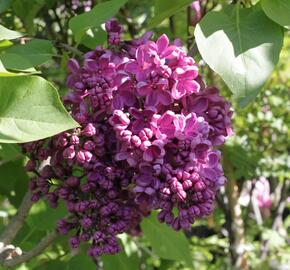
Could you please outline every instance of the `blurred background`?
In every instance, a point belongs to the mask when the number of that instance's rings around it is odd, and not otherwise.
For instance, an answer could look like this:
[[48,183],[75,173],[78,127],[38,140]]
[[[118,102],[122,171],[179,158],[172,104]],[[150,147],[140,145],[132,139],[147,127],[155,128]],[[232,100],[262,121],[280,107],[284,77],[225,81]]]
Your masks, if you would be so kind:
[[[154,269],[189,270],[186,261],[192,260],[195,269],[203,270],[216,269],[271,269],[290,270],[289,228],[290,224],[290,196],[289,192],[290,164],[289,126],[290,122],[290,31],[286,32],[279,62],[274,72],[256,99],[244,109],[240,109],[232,99],[234,111],[233,124],[235,134],[222,149],[224,158],[223,163],[228,182],[226,186],[219,192],[214,213],[205,219],[196,221],[190,231],[181,235],[164,227],[157,222],[154,215],[142,223],[144,237],[133,237],[123,234],[120,238],[125,250],[118,255],[110,257],[105,256],[100,259],[99,269],[118,270]],[[38,50],[43,60],[38,68],[42,76],[55,84],[62,96],[66,91],[65,83],[67,72],[66,66],[67,60],[106,42],[106,36],[102,28],[97,28],[87,35],[85,41],[77,47],[68,25],[69,19],[75,15],[90,11],[92,7],[103,1],[94,1],[68,0],[64,1],[50,0],[0,0],[0,23],[7,28],[27,33],[27,36],[16,41],[20,44],[27,43],[30,37],[37,37],[37,42],[25,51],[26,57],[34,57],[32,48]],[[230,3],[230,1],[201,1],[200,7],[193,5],[188,8],[184,8],[152,28],[150,26],[158,16],[153,0],[130,0],[120,10],[116,17],[125,27],[124,40],[140,36],[150,28],[154,33],[155,38],[164,32],[173,40],[178,37],[189,50],[189,54],[199,63],[200,71],[208,85],[216,85],[224,96],[231,98],[230,92],[222,80],[203,62],[194,41],[193,32],[196,24],[206,12]],[[0,144],[0,229],[8,223],[10,217],[15,214],[26,191],[29,177],[22,167],[27,160],[21,153],[17,145]],[[82,249],[72,253],[68,246],[66,238],[60,237],[41,255],[15,269],[22,270],[95,269],[95,265],[90,260]],[[44,237],[46,233],[54,228],[55,223],[65,212],[63,208],[51,209],[42,201],[34,205],[14,244],[24,250],[29,250]],[[25,64],[2,55],[1,51],[10,46],[9,41],[1,41],[0,46],[0,58],[7,68],[17,69]]]

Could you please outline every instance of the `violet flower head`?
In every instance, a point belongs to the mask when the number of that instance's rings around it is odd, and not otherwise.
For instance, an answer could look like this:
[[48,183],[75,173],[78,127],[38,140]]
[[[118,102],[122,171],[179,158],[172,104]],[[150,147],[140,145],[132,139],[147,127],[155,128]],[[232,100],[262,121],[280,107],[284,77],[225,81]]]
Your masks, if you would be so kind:
[[114,18],[105,24],[108,35],[109,48],[98,47],[84,55],[83,61],[79,62],[75,59],[70,59],[68,63],[69,74],[67,79],[68,93],[63,99],[65,105],[80,127],[41,141],[24,144],[22,150],[30,155],[30,160],[26,169],[36,173],[44,160],[48,164],[40,170],[40,174],[30,181],[30,189],[33,193],[32,200],[36,202],[42,197],[47,199],[51,207],[57,207],[59,202],[63,201],[70,216],[59,221],[57,227],[59,233],[66,234],[72,231],[72,236],[69,241],[72,248],[78,248],[82,241],[92,243],[87,253],[94,258],[106,254],[113,254],[120,251],[116,235],[126,232],[135,235],[141,235],[140,222],[154,210],[159,210],[158,219],[175,230],[188,229],[198,219],[210,214],[213,210],[215,194],[226,181],[221,164],[221,153],[214,147],[222,144],[232,134],[231,123],[232,112],[229,104],[214,87],[205,88],[198,72],[198,67],[193,58],[187,55],[179,42],[171,43],[165,34],[155,41],[151,40],[152,33],[146,33],[140,38],[125,42],[121,41],[122,28]]

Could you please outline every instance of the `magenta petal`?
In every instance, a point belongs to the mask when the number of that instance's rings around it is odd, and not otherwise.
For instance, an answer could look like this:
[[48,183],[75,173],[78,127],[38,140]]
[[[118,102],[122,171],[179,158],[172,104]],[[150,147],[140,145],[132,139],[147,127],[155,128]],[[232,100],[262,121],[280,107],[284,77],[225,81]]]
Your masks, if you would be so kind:
[[168,46],[169,45],[169,41],[168,37],[164,34],[161,36],[160,36],[156,42],[157,47],[158,51],[159,54],[163,52]]
[[136,101],[136,97],[135,96],[132,92],[128,91],[122,91],[120,94],[121,98],[122,96],[123,103],[127,105],[128,106],[132,106],[134,105]]
[[151,86],[145,82],[139,82],[137,85],[137,91],[139,95],[144,96],[149,94],[152,90]]
[[186,89],[188,93],[195,93],[199,92],[200,88],[200,85],[194,80],[187,80],[184,84],[184,86]]
[[172,102],[172,97],[170,93],[168,91],[164,90],[160,90],[159,92],[158,90],[158,101],[162,104],[166,106],[171,104]]
[[146,98],[145,105],[147,107],[154,107],[158,104],[158,100],[156,91],[152,91]]
[[186,94],[186,90],[182,84],[178,82],[177,82],[173,85],[172,89],[172,93],[171,93],[173,98],[177,100],[184,96]]

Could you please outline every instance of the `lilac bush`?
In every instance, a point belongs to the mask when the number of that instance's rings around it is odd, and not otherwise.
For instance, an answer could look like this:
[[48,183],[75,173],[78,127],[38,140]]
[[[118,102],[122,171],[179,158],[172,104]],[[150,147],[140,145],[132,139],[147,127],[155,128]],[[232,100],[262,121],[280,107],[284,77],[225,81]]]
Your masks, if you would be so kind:
[[176,230],[189,229],[196,219],[210,214],[213,210],[215,194],[226,181],[221,164],[221,152],[215,147],[223,144],[232,133],[230,104],[221,96],[215,87],[206,87],[198,73],[198,67],[192,57],[188,56],[177,41],[171,44],[165,34],[159,37],[156,42],[151,40],[152,33],[147,33],[140,38],[125,42],[121,40],[122,27],[114,19],[106,23],[106,29],[108,33],[108,48],[99,47],[85,54],[82,63],[70,58],[68,65],[70,73],[67,79],[67,86],[71,89],[62,100],[80,127],[44,140],[24,144],[23,149],[31,158],[27,165],[27,170],[36,173],[30,184],[33,201],[38,201],[42,196],[46,198],[51,207],[57,207],[60,201],[64,201],[69,215],[58,222],[57,227],[59,233],[66,234],[71,230],[75,233],[70,239],[71,248],[77,248],[81,242],[92,242],[87,254],[95,258],[103,254],[114,254],[120,250],[117,239],[117,235],[124,232],[134,235],[141,234],[139,223],[153,210],[159,210],[158,219]]

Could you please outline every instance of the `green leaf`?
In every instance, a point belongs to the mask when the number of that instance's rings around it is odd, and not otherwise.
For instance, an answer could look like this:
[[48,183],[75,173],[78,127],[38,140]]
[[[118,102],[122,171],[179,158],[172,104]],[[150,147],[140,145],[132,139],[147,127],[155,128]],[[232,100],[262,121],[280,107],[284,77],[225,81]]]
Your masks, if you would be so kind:
[[28,185],[28,176],[25,170],[23,165],[24,161],[23,158],[13,161],[6,162],[1,165],[0,166],[0,192],[1,194],[5,194],[13,205],[17,207],[19,206],[21,202]]
[[237,6],[230,6],[225,10],[209,12],[196,27],[195,34],[197,45],[202,57],[211,68],[220,75],[238,100],[241,107],[245,106],[253,100],[261,89],[269,77],[278,61],[283,41],[283,33],[281,27],[269,19],[262,10],[253,8],[241,9]]
[[50,41],[46,40],[44,40],[34,39],[24,45],[18,45],[11,47],[5,51],[5,53],[12,54],[20,56],[31,64],[31,67],[35,67],[44,63],[51,59],[51,57],[53,54],[53,47]]
[[27,218],[27,223],[31,228],[42,229],[40,230],[50,231],[54,229],[58,220],[65,217],[67,213],[67,211],[64,205],[60,204],[56,209],[50,208],[47,203],[43,200],[41,200],[32,206],[29,216]]
[[68,270],[81,270],[79,269],[86,270],[94,270],[96,269],[96,265],[93,261],[92,258],[83,252],[81,252],[75,256],[70,260],[66,263],[66,267],[63,269]]
[[85,35],[80,42],[82,44],[91,49],[95,49],[97,45],[102,45],[105,43],[107,36],[107,34],[103,29],[99,28],[94,28],[96,29],[91,29],[87,30]]
[[[53,270],[66,269],[66,267],[67,263],[62,261],[56,260],[50,260],[44,263],[38,263],[40,264],[36,267],[32,269],[34,270]],[[89,270],[91,269],[87,269],[85,270]],[[80,269],[82,269],[81,267]]]
[[142,221],[141,226],[145,236],[150,243],[152,247],[154,252],[160,257],[164,259],[183,261],[189,266],[192,267],[192,260],[189,247],[189,244],[183,232],[177,232],[168,226],[157,221],[157,216],[155,213],[146,218]]
[[15,70],[27,72],[36,72],[36,71],[30,61],[24,57],[20,55],[12,53],[4,53],[0,54],[0,59],[2,62],[2,63],[6,69]]
[[3,77],[0,81],[0,142],[9,143],[19,143],[37,140],[51,136],[64,131],[79,126],[70,116],[66,111],[60,100],[56,90],[49,82],[40,77],[32,76],[22,76],[20,77]]
[[6,161],[14,160],[22,156],[21,150],[19,146],[15,144],[0,144],[0,164],[2,160],[3,161],[8,162]]
[[122,252],[114,255],[106,255],[102,256],[102,260],[104,267],[103,265],[104,270],[110,270],[114,269],[123,270],[134,270],[139,269],[138,260],[138,258],[134,256],[132,256],[128,257],[125,253],[126,252]]
[[173,15],[193,2],[191,1],[193,0],[180,0],[176,1],[160,0],[156,0],[155,3],[155,15],[150,21],[148,25],[148,28],[152,28],[156,26],[162,22],[165,19]]
[[4,12],[5,11],[11,6],[12,2],[12,0],[1,0],[0,5],[0,13]]
[[79,15],[72,18],[69,22],[69,26],[73,33],[77,42],[80,42],[84,36],[86,31],[91,28],[96,27],[98,27],[116,14],[119,10],[127,1],[128,0],[112,0],[110,1],[103,2],[99,4],[98,4],[90,11]]
[[0,41],[3,40],[10,40],[18,38],[23,36],[24,34],[19,32],[10,30],[1,25],[0,26]]
[[267,16],[274,21],[282,26],[286,27],[290,27],[290,1],[288,0],[262,0],[262,7]]

